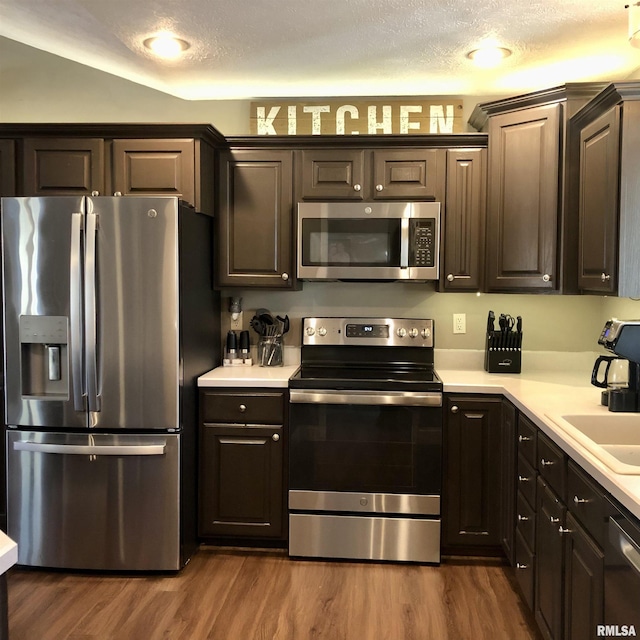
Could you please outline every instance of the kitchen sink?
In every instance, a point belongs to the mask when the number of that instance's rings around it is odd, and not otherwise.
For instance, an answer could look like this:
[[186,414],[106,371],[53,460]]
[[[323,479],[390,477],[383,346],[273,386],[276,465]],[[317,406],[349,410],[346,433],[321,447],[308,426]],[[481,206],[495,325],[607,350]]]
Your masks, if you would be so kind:
[[557,416],[547,415],[555,424],[580,443],[602,462],[617,473],[629,475],[640,475],[640,414],[612,413],[602,413],[598,414],[582,414]]

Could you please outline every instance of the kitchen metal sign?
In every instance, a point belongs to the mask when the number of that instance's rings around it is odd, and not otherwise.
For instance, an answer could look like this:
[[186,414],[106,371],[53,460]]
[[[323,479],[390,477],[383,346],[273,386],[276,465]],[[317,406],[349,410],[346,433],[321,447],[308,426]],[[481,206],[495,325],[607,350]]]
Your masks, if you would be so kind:
[[373,135],[459,133],[463,132],[462,113],[462,100],[454,99],[413,98],[371,99],[333,98],[313,101],[277,100],[250,102],[250,131],[252,135],[351,135],[368,134]]

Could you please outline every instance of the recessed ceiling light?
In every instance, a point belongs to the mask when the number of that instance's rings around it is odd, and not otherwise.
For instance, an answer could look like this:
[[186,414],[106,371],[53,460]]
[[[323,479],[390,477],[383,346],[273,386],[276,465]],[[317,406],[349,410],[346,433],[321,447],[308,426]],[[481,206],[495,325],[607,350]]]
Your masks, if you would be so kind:
[[473,61],[477,66],[486,67],[492,67],[497,65],[504,59],[512,55],[512,51],[503,47],[490,46],[486,47],[482,47],[471,51],[466,56]]
[[175,58],[181,53],[189,48],[190,44],[186,41],[175,37],[169,34],[162,34],[145,39],[143,43],[146,48],[147,48],[157,55],[164,58]]

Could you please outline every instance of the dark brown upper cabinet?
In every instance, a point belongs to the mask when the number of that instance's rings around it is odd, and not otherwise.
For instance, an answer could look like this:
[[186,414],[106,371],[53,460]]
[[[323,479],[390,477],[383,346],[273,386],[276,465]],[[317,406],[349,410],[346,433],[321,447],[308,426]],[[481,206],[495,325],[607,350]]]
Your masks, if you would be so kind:
[[[40,196],[61,195],[114,195],[177,196],[193,205],[199,210],[214,215],[215,156],[216,148],[225,144],[223,137],[209,125],[205,125],[33,124],[0,124],[0,185],[2,195]],[[13,145],[13,194],[4,167],[8,162],[10,145]]]
[[218,224],[219,256],[217,273],[218,283],[221,287],[265,287],[291,289],[296,286],[294,256],[293,207],[293,151],[278,149],[240,149],[223,153],[220,164],[220,194]]
[[44,138],[25,138],[23,145],[23,163],[24,181],[22,194],[30,196],[75,195],[105,195],[105,147],[103,139],[91,138],[42,137]]
[[485,290],[492,292],[550,292],[577,293],[578,235],[577,211],[568,205],[568,177],[577,165],[577,155],[567,148],[566,139],[569,119],[592,98],[605,87],[605,83],[569,83],[558,87],[477,105],[469,121],[475,129],[489,132],[488,186],[485,258]]
[[445,192],[446,149],[378,149],[374,150],[342,148],[328,149],[305,149],[300,152],[301,200],[383,200],[387,199],[444,201]]
[[482,269],[484,254],[484,228],[486,201],[486,149],[465,149],[461,150],[448,150],[447,155],[446,196],[446,209],[444,217],[441,278],[440,289],[446,291],[478,291],[482,286]]
[[195,139],[168,139],[156,140],[134,139],[119,139],[112,142],[113,182],[113,191],[126,195],[160,195],[175,196],[195,204]]
[[569,148],[579,159],[579,169],[572,177],[570,188],[570,204],[575,211],[579,221],[578,285],[582,293],[616,294],[621,297],[636,298],[640,297],[640,198],[640,181],[637,176],[640,163],[640,81],[611,84],[575,115],[570,122]]
[[16,169],[15,150],[16,142],[10,139],[0,139],[0,197],[4,196],[8,197],[16,195],[16,180],[17,182]]

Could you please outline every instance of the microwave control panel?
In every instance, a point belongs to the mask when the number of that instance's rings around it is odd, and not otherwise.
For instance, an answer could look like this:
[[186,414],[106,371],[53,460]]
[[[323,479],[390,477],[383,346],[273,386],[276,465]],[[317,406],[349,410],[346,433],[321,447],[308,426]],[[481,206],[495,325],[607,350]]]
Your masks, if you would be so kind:
[[409,262],[410,266],[421,267],[435,267],[435,256],[434,245],[436,229],[436,220],[432,218],[427,219],[414,219],[410,221],[410,249]]

